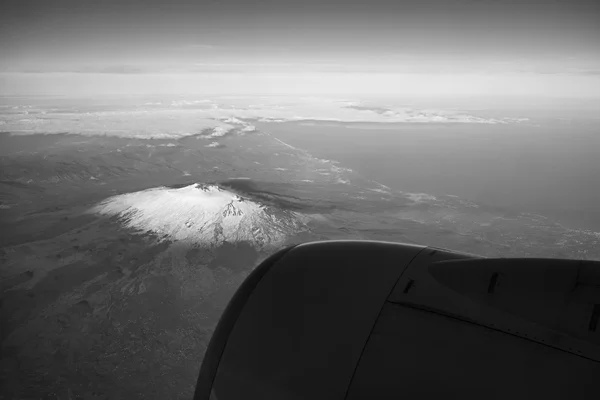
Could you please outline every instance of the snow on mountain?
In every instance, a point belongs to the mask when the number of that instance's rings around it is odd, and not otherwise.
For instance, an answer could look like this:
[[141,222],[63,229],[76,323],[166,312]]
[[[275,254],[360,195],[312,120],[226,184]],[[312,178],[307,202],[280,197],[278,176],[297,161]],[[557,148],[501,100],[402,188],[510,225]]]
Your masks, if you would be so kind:
[[126,227],[139,231],[155,233],[170,240],[185,241],[213,246],[217,246],[225,242],[250,242],[260,249],[282,244],[289,235],[306,230],[305,223],[308,219],[302,214],[270,207],[240,196],[217,185],[197,184],[175,189],[162,187],[110,197],[91,209],[92,213],[108,216],[117,216]]

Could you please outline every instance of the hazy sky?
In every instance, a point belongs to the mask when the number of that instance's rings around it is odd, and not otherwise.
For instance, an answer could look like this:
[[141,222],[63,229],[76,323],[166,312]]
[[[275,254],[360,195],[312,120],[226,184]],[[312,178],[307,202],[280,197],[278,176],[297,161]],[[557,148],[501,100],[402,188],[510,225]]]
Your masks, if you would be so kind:
[[0,14],[0,87],[5,93],[48,92],[80,93],[189,92],[322,92],[359,93],[363,92],[438,95],[505,94],[580,97],[600,97],[600,1],[592,0],[414,0],[332,0],[186,0],[163,1],[151,0],[4,0]]

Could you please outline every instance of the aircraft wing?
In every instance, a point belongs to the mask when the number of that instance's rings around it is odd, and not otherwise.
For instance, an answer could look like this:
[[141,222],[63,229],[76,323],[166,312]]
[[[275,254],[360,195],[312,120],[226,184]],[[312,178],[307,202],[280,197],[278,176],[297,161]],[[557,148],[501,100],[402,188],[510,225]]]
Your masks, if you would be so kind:
[[274,254],[255,269],[240,287],[226,309],[214,333],[202,364],[194,399],[232,400],[237,399],[414,399],[439,397],[469,399],[508,398],[579,399],[598,398],[597,385],[600,379],[600,261],[517,258],[490,259],[431,247],[374,241],[325,241],[292,246]]

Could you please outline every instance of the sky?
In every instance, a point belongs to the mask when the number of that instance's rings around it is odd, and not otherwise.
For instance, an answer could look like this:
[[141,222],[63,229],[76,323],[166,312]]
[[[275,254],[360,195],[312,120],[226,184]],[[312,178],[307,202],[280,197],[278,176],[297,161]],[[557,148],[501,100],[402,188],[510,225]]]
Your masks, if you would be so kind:
[[183,94],[202,93],[219,94],[284,93],[395,94],[411,96],[450,96],[511,95],[518,96],[600,98],[600,2],[593,0],[368,0],[277,0],[166,0],[4,0],[0,14],[0,90],[6,94]]

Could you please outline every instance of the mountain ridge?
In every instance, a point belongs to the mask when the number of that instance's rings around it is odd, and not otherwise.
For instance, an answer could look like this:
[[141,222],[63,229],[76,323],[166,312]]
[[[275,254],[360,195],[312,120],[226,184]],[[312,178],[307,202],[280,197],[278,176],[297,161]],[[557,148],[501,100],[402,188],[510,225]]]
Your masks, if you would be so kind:
[[212,247],[217,247],[226,242],[249,242],[259,249],[275,247],[284,242],[286,238],[296,233],[307,230],[305,224],[309,218],[297,212],[274,208],[241,196],[216,184],[198,183],[175,189],[162,187],[112,196],[91,208],[90,213],[111,217],[118,217],[125,227],[141,232],[150,232],[168,237],[170,240],[191,242]]

